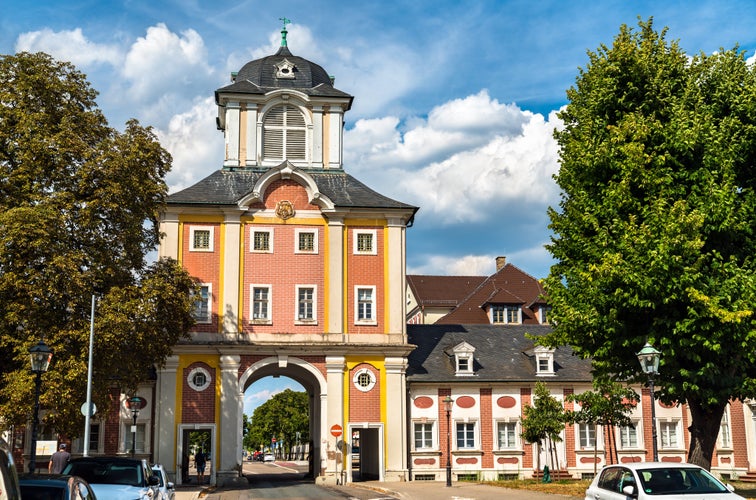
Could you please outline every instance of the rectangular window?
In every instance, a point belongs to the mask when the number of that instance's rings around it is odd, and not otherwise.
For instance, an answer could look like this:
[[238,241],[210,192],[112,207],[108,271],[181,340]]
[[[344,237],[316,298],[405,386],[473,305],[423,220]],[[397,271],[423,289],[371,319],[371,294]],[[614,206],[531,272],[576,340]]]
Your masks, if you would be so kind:
[[494,324],[517,324],[521,323],[521,315],[520,317],[521,310],[519,306],[499,305],[491,305],[491,322]]
[[133,422],[129,422],[125,424],[124,440],[123,447],[124,451],[130,451],[133,447],[137,453],[145,453],[145,423],[137,423],[136,428],[136,438],[134,442]]
[[354,254],[366,254],[375,255],[377,254],[376,241],[376,230],[363,231],[355,231],[354,238]]
[[505,310],[504,306],[494,305],[492,308],[492,322],[495,324],[501,324],[505,323]]
[[251,251],[261,253],[271,253],[273,250],[273,233],[271,229],[261,230],[255,229],[257,230],[252,230],[251,237]]
[[99,423],[90,423],[90,436],[88,450],[91,452],[97,452],[98,450],[99,441],[100,427]]
[[620,445],[622,449],[633,449],[638,447],[637,424],[633,425],[619,427],[620,441]]
[[190,227],[190,251],[196,251],[213,252],[213,228],[205,226]]
[[423,449],[433,449],[433,423],[414,423],[414,434],[415,448],[416,450]]
[[302,322],[315,322],[315,288],[308,286],[297,287],[297,321]]
[[730,429],[727,412],[725,411],[721,420],[719,438],[719,443],[720,447],[725,448],[730,448],[732,445],[731,438]]
[[470,423],[458,422],[456,425],[456,437],[457,449],[475,449],[475,423]]
[[515,306],[507,306],[507,324],[516,324],[520,323],[520,308]]
[[271,319],[270,312],[270,286],[252,285],[252,318],[253,322],[269,321]]
[[517,447],[516,436],[516,432],[517,422],[498,422],[497,426],[498,444],[498,449],[513,449]]
[[364,287],[358,286],[355,291],[356,295],[355,305],[356,309],[355,314],[356,322],[363,323],[369,323],[373,324],[376,322],[375,309],[375,287]]
[[193,314],[195,320],[199,323],[211,323],[211,286],[206,284],[205,285],[201,285],[199,294],[195,298],[195,308]]
[[310,254],[318,252],[317,245],[317,231],[298,229],[295,231],[296,235],[296,244],[295,253],[308,253]]
[[549,318],[551,311],[551,307],[549,306],[541,306],[540,309],[540,320],[541,324],[548,324],[549,322]]
[[677,422],[660,422],[660,428],[661,448],[678,448],[677,426]]
[[578,424],[578,428],[579,436],[580,447],[583,449],[591,448],[592,449],[596,447],[596,428],[595,424]]

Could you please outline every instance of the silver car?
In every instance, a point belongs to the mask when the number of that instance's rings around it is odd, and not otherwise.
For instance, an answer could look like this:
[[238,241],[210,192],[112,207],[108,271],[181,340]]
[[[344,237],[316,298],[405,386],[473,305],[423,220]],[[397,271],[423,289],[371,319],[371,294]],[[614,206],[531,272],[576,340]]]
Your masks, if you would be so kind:
[[726,485],[706,470],[696,465],[681,463],[636,462],[603,467],[586,491],[585,500],[625,500],[629,498],[640,500],[655,500],[674,499],[697,500],[712,499],[723,500],[744,499],[735,493],[732,485]]
[[168,481],[167,475],[164,468],[161,464],[153,464],[152,467],[153,474],[159,478],[159,493],[158,500],[174,500],[175,496],[175,486],[173,482]]

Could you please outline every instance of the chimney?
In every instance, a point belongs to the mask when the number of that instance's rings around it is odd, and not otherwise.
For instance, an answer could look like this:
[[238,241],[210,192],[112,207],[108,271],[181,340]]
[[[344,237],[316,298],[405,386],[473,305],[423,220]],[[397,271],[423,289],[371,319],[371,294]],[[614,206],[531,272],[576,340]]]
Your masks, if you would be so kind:
[[501,270],[506,264],[506,257],[504,256],[500,256],[496,257],[496,270],[497,272]]

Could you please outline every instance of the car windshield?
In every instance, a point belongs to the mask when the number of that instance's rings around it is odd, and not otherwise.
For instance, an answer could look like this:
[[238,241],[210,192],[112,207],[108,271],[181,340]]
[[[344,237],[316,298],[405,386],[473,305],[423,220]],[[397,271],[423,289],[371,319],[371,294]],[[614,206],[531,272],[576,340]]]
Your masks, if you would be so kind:
[[20,485],[21,492],[23,500],[65,500],[66,496],[65,488],[61,485]]
[[91,484],[119,484],[135,486],[141,486],[143,482],[140,466],[132,464],[91,462],[89,461],[78,461],[69,463],[64,473],[70,475],[76,475],[81,477]]
[[650,495],[687,494],[720,493],[725,493],[729,492],[726,486],[705,470],[698,468],[671,467],[667,468],[644,469],[638,471],[643,491]]

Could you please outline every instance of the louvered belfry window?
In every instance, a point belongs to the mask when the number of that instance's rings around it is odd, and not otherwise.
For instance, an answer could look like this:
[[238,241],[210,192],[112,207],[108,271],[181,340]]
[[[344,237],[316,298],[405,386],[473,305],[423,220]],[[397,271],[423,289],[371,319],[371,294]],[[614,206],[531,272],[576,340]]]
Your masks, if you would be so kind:
[[297,107],[285,104],[274,107],[265,115],[263,131],[264,139],[264,160],[306,160],[306,124],[303,115]]

